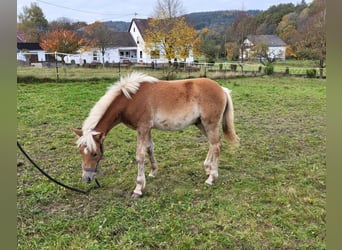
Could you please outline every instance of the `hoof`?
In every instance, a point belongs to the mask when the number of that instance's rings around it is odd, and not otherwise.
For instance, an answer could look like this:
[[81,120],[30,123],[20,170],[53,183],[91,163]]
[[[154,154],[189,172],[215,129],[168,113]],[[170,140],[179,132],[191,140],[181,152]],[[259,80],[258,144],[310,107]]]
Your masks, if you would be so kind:
[[131,197],[135,199],[141,198],[143,196],[141,195],[143,194],[133,193]]
[[213,185],[213,182],[209,180],[207,180],[206,179],[205,184],[209,185]]

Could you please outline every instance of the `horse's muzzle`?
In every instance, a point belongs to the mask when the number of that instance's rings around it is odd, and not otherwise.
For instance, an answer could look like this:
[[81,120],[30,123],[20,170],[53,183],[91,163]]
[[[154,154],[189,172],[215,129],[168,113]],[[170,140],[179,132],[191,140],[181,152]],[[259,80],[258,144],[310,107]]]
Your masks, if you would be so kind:
[[93,169],[88,169],[82,168],[82,180],[85,182],[89,183],[95,178],[97,170],[97,168]]

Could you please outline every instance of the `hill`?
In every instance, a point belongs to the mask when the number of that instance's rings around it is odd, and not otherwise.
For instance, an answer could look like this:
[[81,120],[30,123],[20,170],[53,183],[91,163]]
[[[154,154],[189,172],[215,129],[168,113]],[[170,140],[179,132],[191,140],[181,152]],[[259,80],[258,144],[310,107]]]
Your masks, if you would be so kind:
[[[208,28],[212,29],[224,25],[228,25],[234,22],[241,11],[237,10],[224,10],[226,11],[221,11],[199,12],[191,13],[184,15],[188,23],[192,25],[197,31],[204,28]],[[105,22],[108,27],[116,31],[128,31],[130,22],[118,21],[109,21]],[[248,15],[254,16],[262,12],[261,10],[247,10]]]
[[120,32],[124,32],[128,31],[130,24],[130,22],[118,21],[109,21],[105,22],[105,23],[109,28],[114,30],[115,31]]
[[[189,24],[190,24],[197,30],[199,30],[205,28],[215,28],[219,26],[226,25],[228,25],[234,22],[238,16],[238,14],[242,11],[238,10],[226,10],[224,11],[220,11],[200,12],[192,13],[184,15]],[[246,11],[248,15],[254,16],[262,12],[261,10],[250,10]]]

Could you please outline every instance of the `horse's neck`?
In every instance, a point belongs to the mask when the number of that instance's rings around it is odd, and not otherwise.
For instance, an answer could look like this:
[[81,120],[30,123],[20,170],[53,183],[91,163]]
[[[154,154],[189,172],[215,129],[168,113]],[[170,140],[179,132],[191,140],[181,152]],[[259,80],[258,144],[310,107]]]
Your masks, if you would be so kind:
[[104,114],[103,116],[98,123],[95,128],[96,131],[102,132],[105,134],[106,134],[114,127],[121,122],[121,115],[122,107],[122,103],[121,103],[117,101],[113,101],[112,103]]

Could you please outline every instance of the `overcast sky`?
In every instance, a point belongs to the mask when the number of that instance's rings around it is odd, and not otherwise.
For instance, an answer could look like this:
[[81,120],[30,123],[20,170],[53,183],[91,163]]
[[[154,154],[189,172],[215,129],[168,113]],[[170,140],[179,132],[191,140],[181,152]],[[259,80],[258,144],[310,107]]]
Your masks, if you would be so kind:
[[[31,3],[35,2],[42,10],[47,20],[52,21],[61,17],[65,17],[75,21],[84,21],[88,23],[92,23],[96,21],[131,21],[131,19],[135,17],[140,18],[146,18],[152,16],[153,10],[157,0],[72,0],[17,0],[17,14],[22,13],[23,6],[30,7]],[[296,5],[302,1],[300,0],[262,0],[260,1],[254,0],[185,0],[180,2],[182,2],[185,13],[220,10],[265,10],[273,5],[277,5],[283,3],[292,3]],[[306,0],[306,3],[310,3],[313,0]]]

